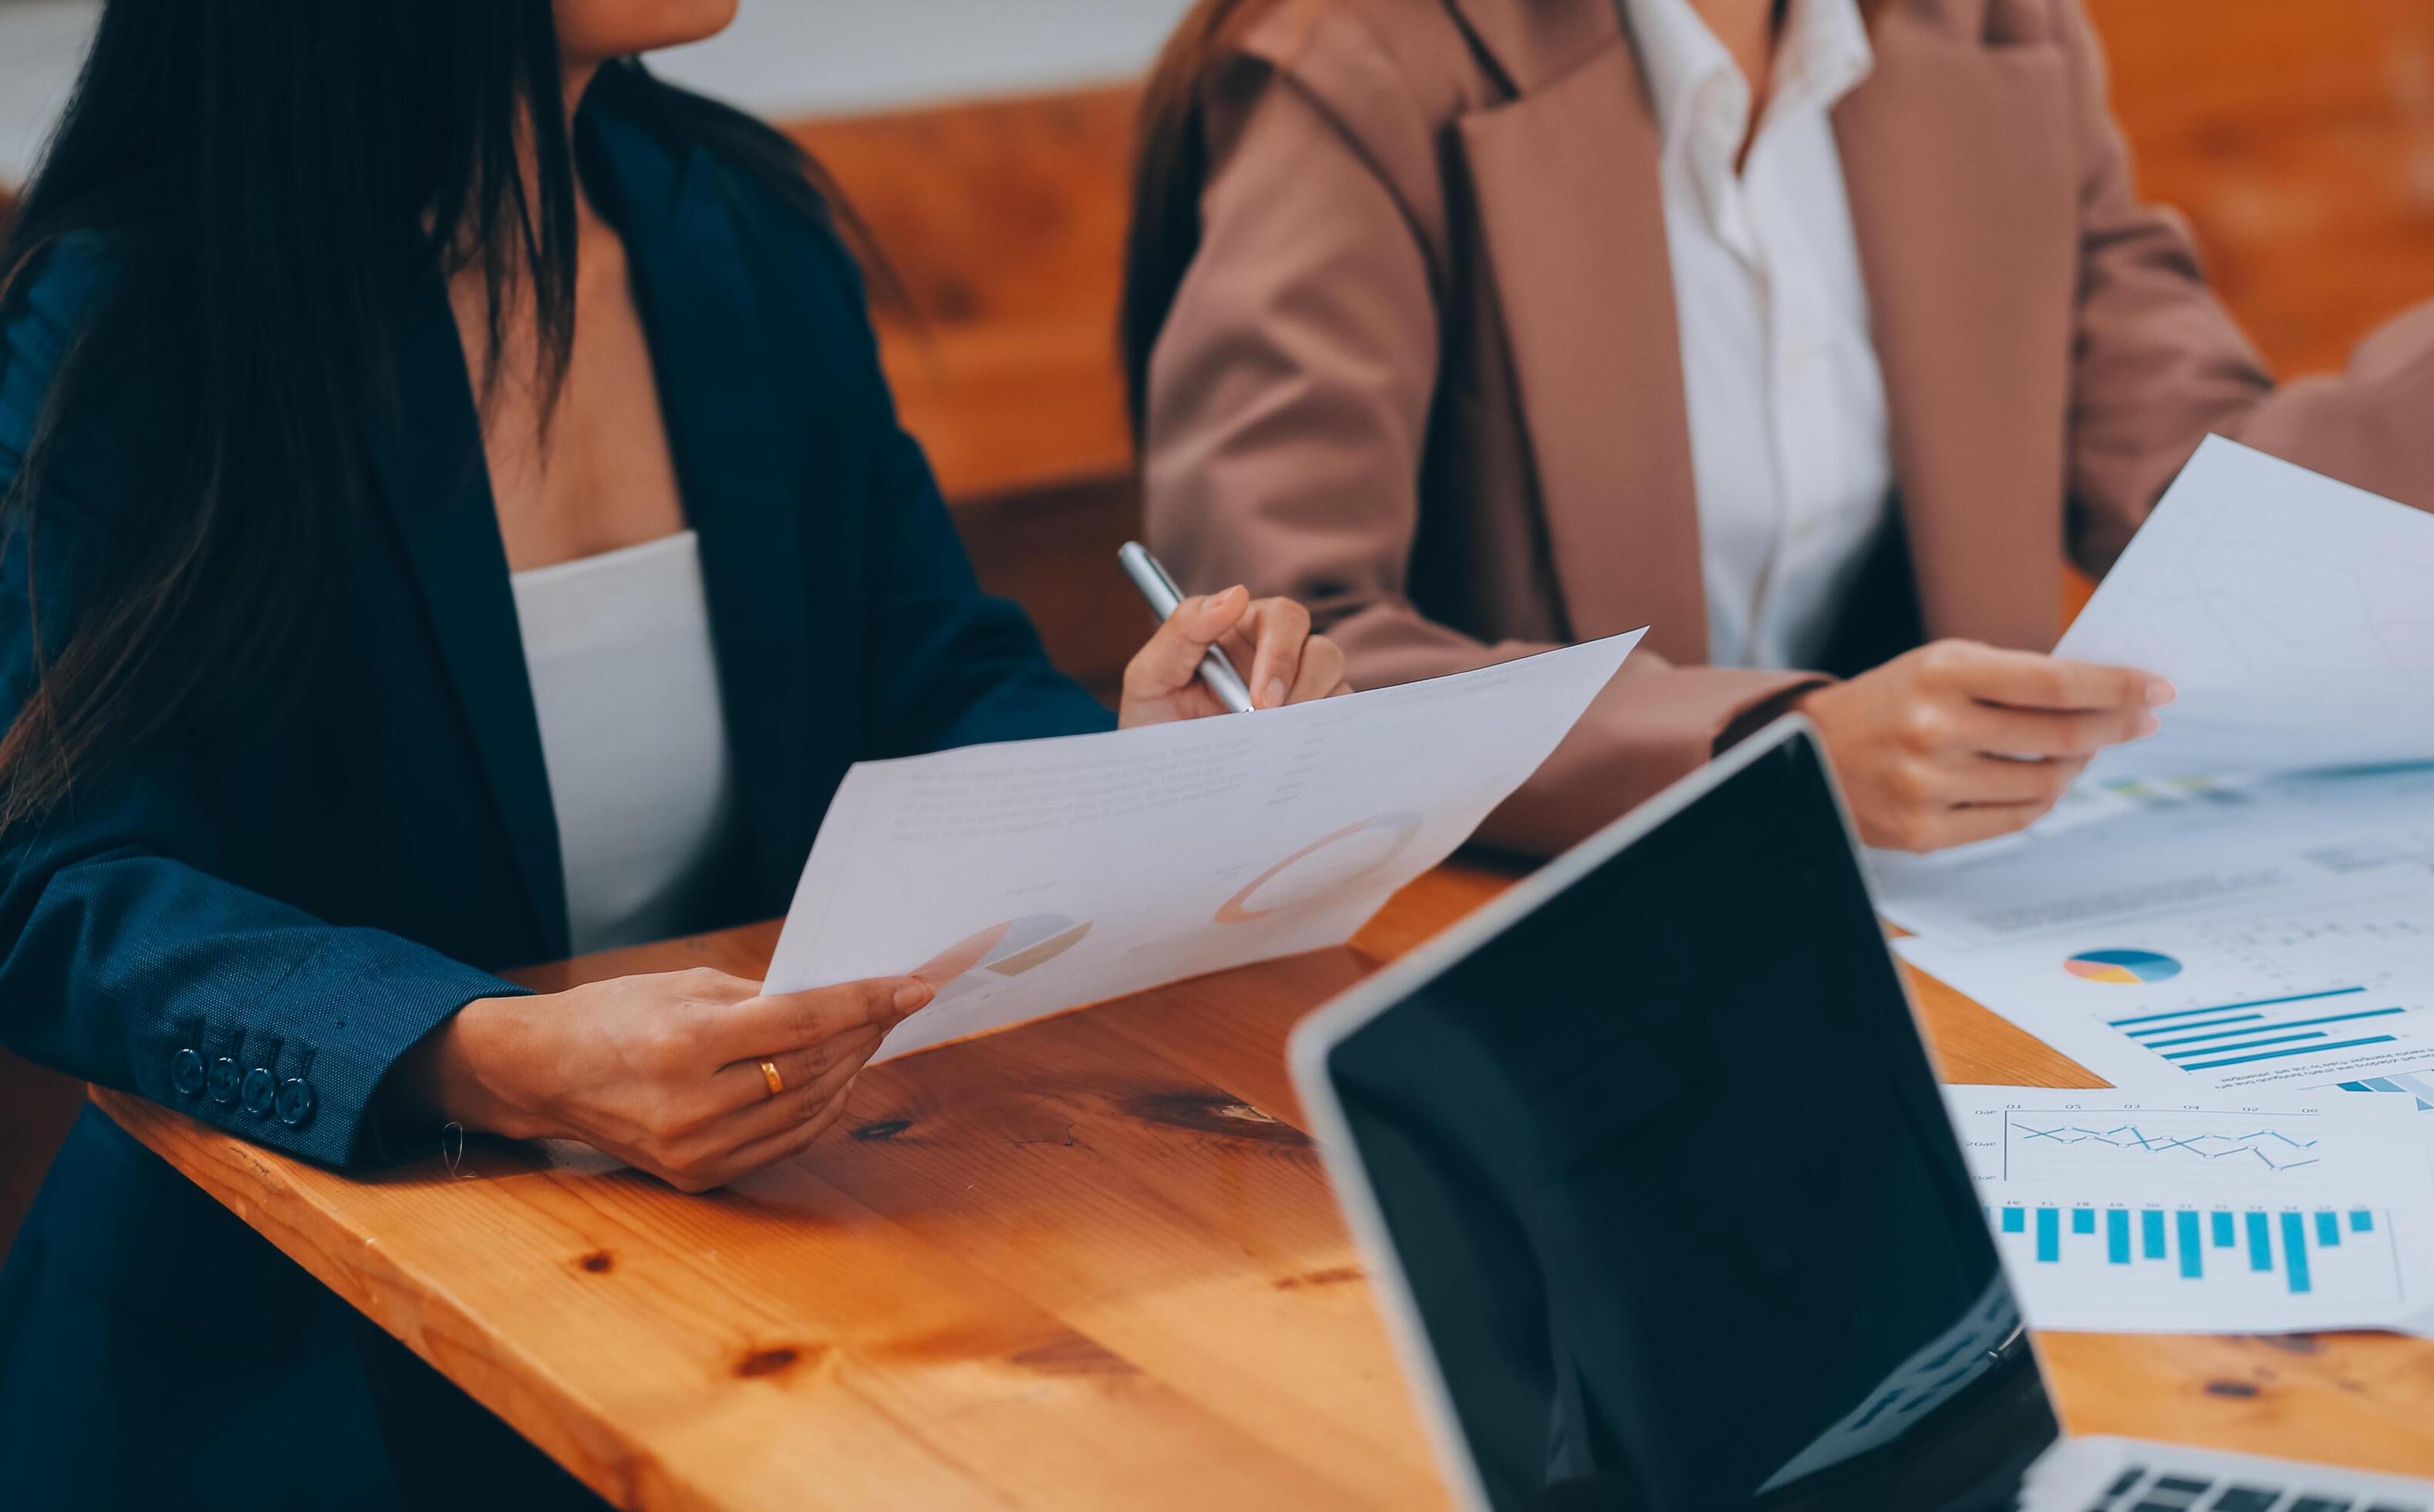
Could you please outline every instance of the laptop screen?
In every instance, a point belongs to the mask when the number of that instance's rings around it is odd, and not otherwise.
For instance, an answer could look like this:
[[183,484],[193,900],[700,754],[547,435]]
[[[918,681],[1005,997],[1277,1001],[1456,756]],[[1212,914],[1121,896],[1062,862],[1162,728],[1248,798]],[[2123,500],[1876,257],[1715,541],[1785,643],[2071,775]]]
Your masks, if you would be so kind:
[[1894,1512],[2003,1507],[2058,1428],[1810,738],[1793,735],[1344,1039],[1326,1063],[1462,1433],[1493,1508],[1620,1507],[1676,1512],[1756,1506]]

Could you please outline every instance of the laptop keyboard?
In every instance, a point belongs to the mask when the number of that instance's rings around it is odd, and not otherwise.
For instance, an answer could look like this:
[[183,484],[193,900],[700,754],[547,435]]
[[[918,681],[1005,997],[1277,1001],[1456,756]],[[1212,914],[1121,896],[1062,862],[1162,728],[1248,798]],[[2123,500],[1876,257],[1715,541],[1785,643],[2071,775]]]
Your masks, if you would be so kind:
[[2245,1473],[2230,1476],[2135,1466],[2126,1469],[2086,1512],[2434,1512],[2426,1504],[2310,1490],[2303,1485],[2274,1484]]

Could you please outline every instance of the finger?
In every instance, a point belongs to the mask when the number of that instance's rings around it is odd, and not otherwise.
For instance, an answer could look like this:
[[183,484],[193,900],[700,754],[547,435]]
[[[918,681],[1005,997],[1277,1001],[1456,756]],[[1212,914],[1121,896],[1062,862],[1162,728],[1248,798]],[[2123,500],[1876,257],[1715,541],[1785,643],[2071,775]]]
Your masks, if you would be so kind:
[[2025,709],[2090,711],[2148,709],[2171,702],[2176,694],[2167,680],[2137,669],[2082,662],[2029,652],[1971,645],[1945,653],[1944,669],[1963,692],[1980,700]]
[[1208,688],[1205,682],[1195,681],[1164,696],[1163,706],[1176,720],[1190,720],[1231,713],[1237,712]]
[[816,1070],[807,1069],[801,1081],[788,1080],[782,1091],[772,1095],[762,1081],[757,1064],[740,1069],[750,1074],[760,1093],[756,1100],[711,1123],[683,1142],[683,1149],[697,1161],[714,1160],[743,1146],[815,1117],[866,1066],[884,1036],[871,1031],[869,1037],[829,1059]]
[[800,1154],[834,1125],[845,1111],[850,1084],[814,1116],[776,1133],[739,1147],[705,1168],[706,1185],[698,1190],[708,1190],[728,1184],[751,1173]]
[[2075,781],[2087,764],[2083,758],[2022,761],[1982,755],[1970,758],[1963,769],[1961,805],[2039,803],[2050,805]]
[[1311,636],[1302,648],[1300,673],[1290,690],[1286,702],[1300,703],[1334,696],[1338,691],[1349,691],[1343,679],[1346,654],[1335,643],[1324,636]]
[[1941,837],[1934,849],[1942,849],[1994,838],[2024,830],[2051,808],[2050,800],[1972,805],[1951,810],[1942,819]]
[[[870,1025],[839,1034],[814,1045],[722,1067],[706,1084],[706,1126],[740,1113],[782,1102],[824,1082],[857,1072],[883,1040],[890,1026]],[[764,1061],[778,1069],[780,1090],[773,1093],[763,1067]]]
[[1257,601],[1244,617],[1243,630],[1251,634],[1254,644],[1248,681],[1255,709],[1276,708],[1285,704],[1299,676],[1305,644],[1310,637],[1311,618],[1306,609],[1291,599],[1273,598]]
[[[2010,796],[2003,787],[2022,781],[2021,774],[1995,774],[1988,769],[2004,764],[1995,758],[1963,754],[1895,756],[1866,773],[1864,808],[1871,816],[1861,821],[1869,844],[1923,853],[1953,844],[1954,816],[1974,801],[1989,804],[2031,801],[2031,795]],[[2010,763],[2033,772],[2041,764]]]
[[1213,595],[1185,599],[1128,662],[1124,676],[1124,696],[1129,699],[1151,699],[1168,696],[1191,685],[1206,650],[1243,620],[1251,606],[1247,591],[1238,586]]
[[2050,805],[2041,801],[2001,804],[1910,806],[1861,823],[1862,838],[1870,845],[1924,854],[2015,832],[2035,821]]
[[705,1034],[705,1042],[722,1066],[731,1062],[751,1062],[781,1053],[817,1045],[840,1034],[874,1025],[885,1029],[928,1003],[935,994],[932,985],[913,975],[865,980],[801,991],[758,996],[738,1005]]
[[2158,729],[2157,715],[2144,708],[2082,712],[2026,709],[1977,702],[1964,710],[1957,717],[1957,733],[1968,750],[1996,754],[2083,759],[2108,746],[2142,738]]
[[1257,684],[1252,683],[1258,648],[1259,620],[1253,611],[1259,605],[1255,599],[1243,615],[1231,627],[1220,635],[1213,644],[1226,657],[1243,677],[1247,692]]

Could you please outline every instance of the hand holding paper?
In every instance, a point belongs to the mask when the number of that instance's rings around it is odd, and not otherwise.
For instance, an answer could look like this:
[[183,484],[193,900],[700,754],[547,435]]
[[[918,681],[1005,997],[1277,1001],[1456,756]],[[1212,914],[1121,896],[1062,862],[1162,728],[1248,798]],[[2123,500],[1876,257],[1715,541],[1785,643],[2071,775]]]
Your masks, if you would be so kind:
[[1555,747],[1637,642],[1637,632],[1451,677],[1244,714],[1090,735],[979,747],[854,766],[834,798],[807,864],[768,975],[771,992],[912,971],[937,987],[937,1000],[891,1032],[873,1061],[1199,973],[1345,942],[1401,886],[1448,855]]
[[2180,696],[2154,738],[2102,753],[2089,768],[2101,779],[2267,772],[2434,759],[2434,517],[2217,438],[2206,439],[2056,648],[2057,656],[2145,667],[2171,680]]
[[1937,850],[2017,832],[2047,813],[2100,748],[2112,743],[2140,738],[2156,729],[2153,708],[2169,700],[2169,686],[2141,670],[2082,663],[2029,652],[1947,639],[1920,647],[1849,680],[1815,690],[1800,703],[1828,749],[1863,841],[1914,852]]

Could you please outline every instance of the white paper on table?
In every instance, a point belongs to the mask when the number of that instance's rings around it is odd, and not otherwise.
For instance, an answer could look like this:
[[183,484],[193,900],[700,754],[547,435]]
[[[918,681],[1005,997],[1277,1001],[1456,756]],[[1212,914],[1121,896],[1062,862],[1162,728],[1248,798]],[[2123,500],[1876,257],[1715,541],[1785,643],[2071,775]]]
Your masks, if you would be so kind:
[[891,1032],[873,1062],[1193,975],[1346,942],[1400,887],[1448,857],[1551,753],[1645,632],[1637,631],[1444,678],[1279,709],[1096,734],[989,745],[854,765],[832,799],[797,887],[767,979],[770,991],[915,971],[939,986],[935,1000]]
[[2434,1332],[2434,1188],[2406,1098],[2167,1099],[2115,1091],[1954,1085],[1945,1094],[1977,1191],[2029,1324],[2041,1330],[2168,1332],[2276,1332],[2360,1327]]
[[2023,834],[1923,856],[1871,850],[1868,863],[1880,912],[1903,928],[1960,950],[2090,927],[2129,928],[2168,914],[2269,907],[2274,901],[2379,873],[2423,876],[2434,871],[2434,764],[2414,766],[2322,771],[2247,781],[2133,781],[2076,786],[2053,814]]
[[2059,657],[2144,668],[2171,679],[2181,696],[2163,712],[2157,735],[2100,752],[2089,771],[2103,778],[2271,771],[2434,759],[2434,517],[2216,437],[2204,440],[2055,649]]
[[2411,871],[2324,882],[2260,902],[2152,915],[2134,924],[2103,919],[2029,935],[2000,945],[1963,950],[1915,936],[1894,942],[1901,957],[2019,1026],[2117,1087],[2172,1097],[2285,1095],[2295,1090],[2342,1088],[2434,1095],[2434,878]]

